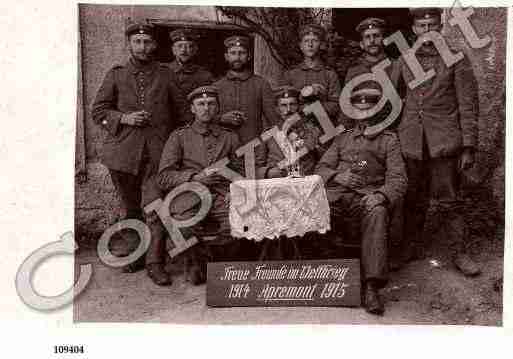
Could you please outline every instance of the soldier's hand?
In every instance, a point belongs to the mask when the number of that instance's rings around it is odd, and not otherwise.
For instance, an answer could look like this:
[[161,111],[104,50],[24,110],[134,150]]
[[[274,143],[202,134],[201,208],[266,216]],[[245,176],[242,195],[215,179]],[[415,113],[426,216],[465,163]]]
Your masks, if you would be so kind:
[[460,159],[460,171],[462,171],[470,169],[474,164],[475,158],[473,149],[469,148],[465,148],[462,153]]
[[326,89],[323,85],[316,83],[315,83],[311,85],[312,89],[313,87],[314,95],[321,96],[325,94],[326,94],[327,90]]
[[149,115],[150,114],[143,110],[142,111],[138,111],[123,115],[120,121],[120,123],[131,126],[142,127],[143,127],[149,124]]
[[334,179],[335,181],[343,186],[354,189],[357,188],[361,187],[365,184],[364,179],[363,177],[348,170],[347,171],[337,174]]
[[375,207],[387,201],[384,195],[380,193],[372,193],[374,194],[369,194],[364,196],[361,200],[362,205],[364,205],[367,211],[371,210]]
[[269,169],[267,173],[267,178],[275,178],[284,177],[283,172],[280,168],[276,167],[273,167]]
[[239,111],[234,110],[224,113],[221,117],[220,122],[225,125],[236,128],[240,127],[246,120],[247,118],[243,111]]

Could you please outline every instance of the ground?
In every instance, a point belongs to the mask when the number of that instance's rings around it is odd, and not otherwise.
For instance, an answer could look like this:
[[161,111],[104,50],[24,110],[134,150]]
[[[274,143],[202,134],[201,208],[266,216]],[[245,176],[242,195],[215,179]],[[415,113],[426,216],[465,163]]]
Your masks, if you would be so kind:
[[480,237],[483,223],[470,223],[472,230],[469,239],[472,239],[471,255],[483,267],[483,273],[477,278],[466,278],[456,271],[441,249],[441,241],[433,239],[428,258],[410,263],[399,271],[391,274],[391,280],[383,292],[386,303],[386,313],[382,318],[368,314],[361,308],[324,308],[320,307],[272,308],[210,308],[206,306],[206,285],[194,286],[185,281],[178,265],[169,266],[175,280],[171,287],[160,287],[153,284],[144,271],[133,274],[126,274],[104,265],[95,254],[94,246],[82,246],[78,252],[76,264],[92,263],[93,267],[93,277],[86,290],[79,296],[74,305],[74,320],[80,322],[152,322],[186,324],[449,324],[498,326],[502,325],[502,231],[488,232],[488,236]]

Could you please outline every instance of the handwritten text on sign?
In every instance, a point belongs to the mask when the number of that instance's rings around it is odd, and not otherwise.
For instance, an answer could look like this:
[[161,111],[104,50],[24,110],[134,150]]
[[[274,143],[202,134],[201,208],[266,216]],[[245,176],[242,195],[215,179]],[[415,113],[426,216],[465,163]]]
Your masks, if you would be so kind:
[[360,265],[358,259],[342,259],[340,260],[284,261],[252,262],[221,262],[208,264],[207,305],[213,306],[360,306]]

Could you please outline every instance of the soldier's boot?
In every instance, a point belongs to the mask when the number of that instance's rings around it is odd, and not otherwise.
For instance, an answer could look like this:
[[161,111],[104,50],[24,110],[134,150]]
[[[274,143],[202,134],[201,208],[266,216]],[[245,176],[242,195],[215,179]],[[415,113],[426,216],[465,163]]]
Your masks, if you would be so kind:
[[203,243],[199,243],[193,248],[189,254],[189,258],[190,265],[187,270],[187,281],[191,282],[194,285],[200,285],[206,282],[207,276],[207,264],[210,258],[207,247]]
[[459,214],[453,214],[446,218],[445,227],[447,239],[448,241],[453,263],[458,270],[462,272],[466,276],[471,277],[479,275],[481,273],[481,269],[479,265],[471,259],[467,252],[465,244],[466,236],[466,227],[463,216]]
[[167,286],[172,284],[172,279],[169,273],[165,272],[165,258],[166,254],[165,241],[165,229],[156,216],[152,216],[147,220],[147,224],[150,229],[151,235],[151,240],[146,255],[146,266],[147,274],[154,283],[160,286]]
[[378,288],[370,279],[365,285],[364,297],[364,301],[365,309],[368,313],[376,315],[383,315],[385,310],[384,304],[382,298],[380,297]]

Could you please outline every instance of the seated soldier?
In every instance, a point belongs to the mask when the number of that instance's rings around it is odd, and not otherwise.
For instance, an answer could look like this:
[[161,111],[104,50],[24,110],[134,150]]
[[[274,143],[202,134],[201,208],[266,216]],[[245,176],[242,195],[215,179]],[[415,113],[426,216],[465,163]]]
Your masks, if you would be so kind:
[[[274,138],[270,139],[266,142],[267,152],[267,158],[265,170],[261,177],[269,178],[282,177],[287,176],[287,168],[280,168],[279,163],[285,159],[285,153],[289,152],[289,146],[294,146],[294,150],[297,151],[306,146],[308,152],[299,159],[298,164],[300,174],[305,176],[313,173],[318,158],[319,138],[321,131],[316,125],[306,119],[302,114],[298,113],[300,94],[298,90],[290,86],[281,86],[275,93],[276,105],[276,109],[282,120],[282,131],[284,131],[288,141],[282,144],[285,148],[281,147]],[[290,120],[293,114],[299,114],[301,119],[293,124]]]
[[[364,302],[367,312],[380,315],[384,314],[384,305],[378,292],[387,283],[387,237],[389,221],[389,212],[394,203],[405,194],[407,183],[407,179],[399,142],[395,133],[385,130],[372,137],[367,137],[364,133],[365,129],[376,120],[371,116],[360,121],[354,129],[345,131],[335,138],[331,146],[319,161],[316,171],[324,180],[330,205],[332,220],[332,227],[337,234],[340,230],[349,237],[357,236],[360,241]],[[361,111],[370,111],[380,99],[382,91],[370,88],[364,88],[352,93],[351,100],[352,105]]]
[[[211,86],[203,86],[192,91],[188,96],[191,111],[194,117],[193,123],[173,132],[170,136],[162,153],[157,180],[160,187],[163,191],[170,191],[181,184],[191,181],[201,182],[209,189],[212,196],[212,205],[205,219],[192,228],[184,228],[180,229],[185,238],[193,234],[200,240],[200,244],[189,250],[189,257],[193,260],[193,264],[189,269],[189,276],[193,284],[200,284],[206,281],[206,257],[200,254],[206,249],[213,255],[215,260],[231,260],[230,254],[231,246],[230,227],[228,219],[228,210],[229,180],[218,174],[208,174],[204,169],[221,159],[228,158],[231,164],[237,164],[235,152],[239,146],[238,136],[233,132],[222,127],[212,122],[218,114],[219,105],[217,88]],[[185,192],[180,194],[170,203],[170,215],[179,220],[191,218],[196,214],[201,206],[201,198],[193,192]],[[217,225],[216,239],[205,244],[200,236],[201,227],[207,223]]]

